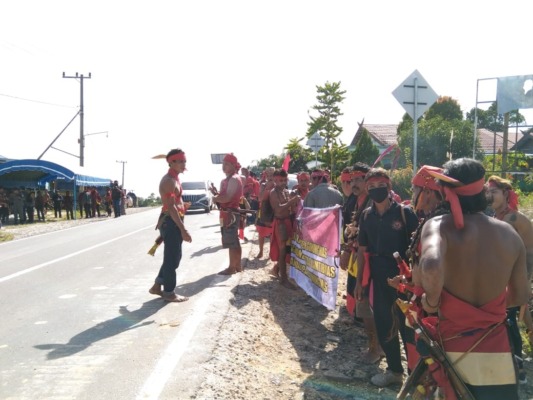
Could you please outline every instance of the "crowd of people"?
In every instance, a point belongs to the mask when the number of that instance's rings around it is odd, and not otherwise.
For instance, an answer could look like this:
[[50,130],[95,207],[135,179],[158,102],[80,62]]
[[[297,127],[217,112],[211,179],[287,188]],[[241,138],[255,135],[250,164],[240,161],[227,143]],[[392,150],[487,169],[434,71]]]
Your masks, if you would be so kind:
[[67,219],[74,219],[77,210],[80,218],[109,217],[113,214],[116,218],[126,213],[126,206],[129,200],[126,190],[119,186],[118,181],[114,181],[107,187],[82,187],[75,199],[70,190],[49,190],[45,188],[28,188],[24,187],[6,188],[0,187],[0,225],[6,225],[11,223],[15,225],[46,221],[48,212],[52,212],[55,219],[62,219],[64,212]]
[[[297,174],[298,184],[289,190],[286,169],[267,167],[260,178],[240,165],[234,153],[224,156],[222,168],[226,176],[213,197],[220,211],[222,247],[229,251],[229,265],[220,274],[229,275],[241,272],[241,242],[246,221],[255,223],[259,241],[258,259],[264,256],[265,239],[270,237],[270,259],[276,263],[270,272],[288,289],[296,288],[288,273],[295,216],[303,208],[342,207],[343,229],[342,245],[338,255],[340,268],[347,271],[346,306],[355,323],[365,328],[369,346],[362,360],[367,363],[375,363],[385,357],[388,369],[370,379],[375,386],[401,385],[401,399],[408,393],[418,398],[518,399],[518,384],[526,381],[522,361],[522,342],[518,319],[522,319],[531,338],[533,324],[528,306],[533,268],[533,227],[530,220],[517,209],[518,201],[510,181],[494,176],[485,181],[485,170],[480,162],[466,158],[450,161],[440,167],[422,166],[412,179],[412,199],[403,202],[393,191],[393,183],[386,169],[374,168],[359,162],[341,172],[339,189],[332,181],[329,171],[320,169]],[[158,224],[165,246],[164,262],[149,293],[161,296],[167,301],[179,302],[187,299],[175,293],[177,269],[181,259],[181,243],[192,241],[183,220],[187,207],[181,198],[179,175],[185,169],[186,157],[182,149],[173,149],[166,157],[170,169],[159,184],[163,210]]]

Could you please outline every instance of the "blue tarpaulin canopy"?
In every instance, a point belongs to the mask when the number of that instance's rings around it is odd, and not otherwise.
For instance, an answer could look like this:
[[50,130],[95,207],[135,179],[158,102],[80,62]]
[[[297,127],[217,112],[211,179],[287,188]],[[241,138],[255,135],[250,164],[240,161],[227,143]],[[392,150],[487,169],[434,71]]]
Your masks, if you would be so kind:
[[62,181],[66,183],[70,183],[75,186],[109,186],[111,180],[78,174],[62,166],[49,161],[30,159],[24,160],[16,160],[10,161],[0,164],[0,186],[9,187],[14,187],[25,186],[29,187],[36,186],[43,186],[47,183],[53,181]]

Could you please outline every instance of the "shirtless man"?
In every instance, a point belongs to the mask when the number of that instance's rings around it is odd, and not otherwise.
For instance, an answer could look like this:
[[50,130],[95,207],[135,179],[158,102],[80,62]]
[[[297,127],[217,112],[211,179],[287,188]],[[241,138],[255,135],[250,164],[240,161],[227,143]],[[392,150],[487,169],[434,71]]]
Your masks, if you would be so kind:
[[275,188],[270,191],[269,197],[270,203],[274,211],[274,219],[272,227],[272,234],[270,246],[270,256],[271,260],[277,262],[272,274],[279,275],[281,285],[294,289],[294,286],[288,281],[287,268],[287,256],[290,256],[288,249],[291,245],[286,243],[292,238],[293,229],[292,222],[290,217],[291,209],[295,207],[300,200],[300,196],[296,195],[290,198],[290,193],[287,187],[288,179],[287,172],[282,169],[277,169],[273,175],[275,184]]
[[191,242],[192,238],[184,225],[183,219],[186,211],[186,206],[182,199],[182,189],[179,178],[179,174],[185,170],[186,160],[185,153],[180,149],[173,149],[167,154],[166,159],[170,168],[161,180],[159,190],[163,205],[162,212],[157,225],[164,243],[164,256],[163,263],[155,280],[154,284],[149,290],[150,294],[159,295],[167,302],[182,302],[189,299],[183,296],[178,295],[174,292],[176,285],[176,270],[179,266],[182,255],[182,241]]
[[213,201],[219,203],[222,240],[222,247],[229,250],[229,267],[218,273],[221,275],[230,275],[242,271],[241,264],[241,259],[242,251],[238,235],[240,216],[238,213],[240,200],[243,195],[243,186],[242,181],[237,172],[240,168],[237,158],[231,153],[224,156],[222,167],[226,177],[221,183],[219,194],[213,197]]
[[[525,261],[525,246],[511,225],[486,216],[483,212],[487,205],[484,189],[484,168],[478,161],[464,158],[448,162],[443,167],[443,173],[430,172],[443,187],[445,199],[450,204],[451,214],[434,217],[425,223],[422,230],[419,270],[422,287],[425,291],[421,299],[422,305],[427,313],[438,313],[438,323],[433,323],[439,340],[451,361],[476,399],[518,399],[515,370],[505,322],[507,307],[522,305],[527,302],[529,291]],[[446,381],[440,381],[438,385],[446,391]],[[424,322],[431,324],[429,317]]]
[[[513,227],[522,239],[524,243],[526,251],[526,263],[528,278],[530,284],[533,271],[533,226],[530,220],[522,213],[518,211],[518,197],[514,191],[510,181],[497,176],[492,176],[488,178],[487,187],[487,198],[489,205],[495,212],[495,217],[498,219],[508,223]],[[522,356],[522,339],[517,321],[517,317],[519,313],[523,316],[530,342],[533,337],[533,322],[526,304],[519,307],[513,307],[508,309],[508,317],[510,334],[516,355],[521,358]],[[527,381],[525,371],[523,371],[523,361],[519,361],[519,383],[525,384]]]
[[259,241],[259,252],[256,258],[260,260],[263,256],[263,253],[265,238],[271,235],[272,231],[272,222],[266,220],[264,213],[265,208],[264,207],[265,202],[269,202],[269,196],[270,192],[275,186],[273,179],[273,175],[275,168],[271,167],[267,167],[264,171],[265,178],[265,182],[261,186],[259,198],[259,203],[260,211],[259,218],[256,224],[256,229],[258,233]]

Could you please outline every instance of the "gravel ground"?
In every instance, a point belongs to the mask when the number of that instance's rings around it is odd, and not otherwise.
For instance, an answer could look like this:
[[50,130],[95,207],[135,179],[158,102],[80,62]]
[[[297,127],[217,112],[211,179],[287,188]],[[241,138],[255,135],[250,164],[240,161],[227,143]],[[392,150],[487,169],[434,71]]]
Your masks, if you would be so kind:
[[[203,400],[220,399],[286,400],[383,399],[395,399],[399,386],[379,389],[368,383],[371,375],[385,368],[386,363],[367,365],[360,360],[366,347],[366,339],[363,329],[355,324],[344,308],[346,274],[342,270],[339,280],[337,310],[330,312],[300,290],[290,290],[283,287],[268,273],[273,264],[268,258],[268,240],[265,246],[265,257],[259,260],[255,258],[258,252],[257,235],[253,227],[248,227],[246,235],[252,239],[247,247],[249,254],[243,254],[244,273],[239,274],[239,282],[233,290],[232,306],[217,334],[218,342],[210,360],[203,365],[206,378],[193,399]],[[100,221],[105,217],[72,221],[60,221],[3,227],[2,231],[12,233],[16,239],[67,227]],[[520,399],[533,399],[533,387],[529,384],[520,386]],[[533,382],[533,364],[528,357],[525,364],[529,382]],[[127,214],[149,210],[146,208],[128,209]]]

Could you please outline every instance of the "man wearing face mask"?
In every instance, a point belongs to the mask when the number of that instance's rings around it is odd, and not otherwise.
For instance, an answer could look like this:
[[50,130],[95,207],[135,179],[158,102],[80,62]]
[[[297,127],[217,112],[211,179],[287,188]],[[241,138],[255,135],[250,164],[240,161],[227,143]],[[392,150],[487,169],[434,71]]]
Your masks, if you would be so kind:
[[[407,339],[405,333],[405,319],[399,308],[393,306],[398,296],[396,290],[387,284],[389,279],[399,275],[399,269],[393,255],[396,251],[404,258],[412,234],[418,225],[418,219],[412,209],[408,207],[404,207],[390,198],[391,183],[387,171],[381,168],[373,168],[365,175],[365,182],[368,194],[374,204],[365,210],[359,221],[358,247],[358,271],[355,292],[357,301],[363,300],[363,288],[369,289],[369,298],[374,314],[374,318],[379,342],[385,354],[388,366],[386,372],[372,377],[371,382],[377,386],[383,387],[393,384],[401,384],[403,380],[403,370],[400,345],[397,330],[401,334],[404,343],[413,341]],[[393,318],[399,321],[396,332],[392,331],[393,327]]]

